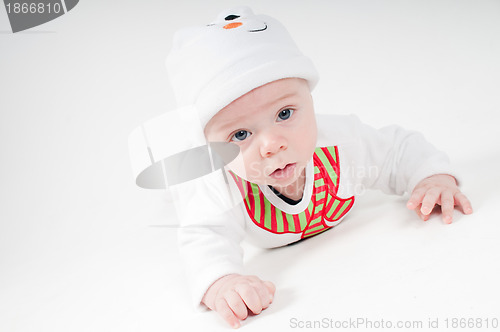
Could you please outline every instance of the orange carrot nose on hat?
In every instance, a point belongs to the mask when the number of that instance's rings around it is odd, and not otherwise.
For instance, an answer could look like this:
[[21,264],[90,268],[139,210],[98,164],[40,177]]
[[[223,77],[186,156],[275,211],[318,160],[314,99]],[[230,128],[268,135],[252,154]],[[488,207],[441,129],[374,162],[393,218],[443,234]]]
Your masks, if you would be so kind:
[[318,80],[318,75],[311,61],[301,53],[285,28],[276,20],[266,15],[254,15],[249,7],[238,7],[221,12],[214,21],[207,25],[188,28],[178,31],[174,37],[173,48],[166,61],[169,77],[174,90],[178,107],[183,109],[187,106],[197,111],[202,128],[220,110],[236,99],[257,87],[282,78],[296,77],[307,79],[312,90]]
[[224,26],[223,28],[225,29],[229,29],[236,28],[244,24],[240,22],[235,22],[237,23],[230,23]]

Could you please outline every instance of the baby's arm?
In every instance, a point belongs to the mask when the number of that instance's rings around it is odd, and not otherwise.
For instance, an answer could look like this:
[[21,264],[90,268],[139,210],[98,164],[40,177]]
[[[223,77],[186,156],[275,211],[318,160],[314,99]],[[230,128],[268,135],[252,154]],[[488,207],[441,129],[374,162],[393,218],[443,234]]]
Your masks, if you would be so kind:
[[443,221],[448,224],[452,223],[454,206],[460,206],[464,214],[471,214],[473,210],[468,199],[459,189],[456,181],[453,176],[445,174],[437,174],[426,178],[419,182],[414,189],[410,198],[407,203],[408,208],[415,211],[423,221],[427,221],[431,212],[436,205],[440,205],[441,207]]
[[341,151],[351,159],[351,163],[343,166],[355,169],[369,170],[365,172],[360,172],[363,176],[353,172],[353,180],[355,187],[379,189],[387,193],[402,195],[406,192],[412,194],[407,204],[408,208],[416,211],[422,220],[428,220],[431,212],[436,204],[441,206],[443,220],[447,223],[451,223],[454,206],[460,206],[464,214],[472,214],[472,207],[466,196],[461,193],[453,176],[453,170],[446,154],[438,150],[419,133],[414,131],[406,130],[401,127],[393,125],[378,129],[365,125],[356,116],[342,116],[318,115],[318,132],[333,133],[322,138],[341,143],[347,148]]
[[203,297],[202,301],[208,308],[219,313],[225,321],[235,328],[240,327],[240,320],[245,320],[248,315],[248,310],[252,311],[254,314],[258,314],[269,306],[273,299],[275,290],[274,284],[268,281],[263,281],[255,276],[247,276],[236,274],[231,274],[220,278],[211,285]]
[[240,320],[244,320],[248,315],[248,310],[256,314],[267,308],[272,301],[275,289],[274,285],[269,282],[265,282],[254,276],[245,276],[243,265],[243,250],[240,244],[244,236],[245,223],[243,206],[237,201],[233,204],[221,173],[217,172],[206,177],[201,181],[193,181],[171,188],[174,197],[180,197],[176,202],[177,213],[182,226],[178,230],[179,251],[181,255],[188,282],[191,289],[192,299],[196,309],[204,309],[205,306],[221,315],[232,327],[236,328],[240,326]]

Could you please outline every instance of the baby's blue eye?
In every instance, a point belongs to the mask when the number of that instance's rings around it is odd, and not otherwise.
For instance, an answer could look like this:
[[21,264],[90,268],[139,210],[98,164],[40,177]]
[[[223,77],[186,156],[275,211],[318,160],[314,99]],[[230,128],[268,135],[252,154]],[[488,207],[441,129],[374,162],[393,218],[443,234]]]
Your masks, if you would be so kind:
[[233,141],[242,141],[246,139],[250,134],[248,131],[244,130],[240,130],[233,135],[231,139]]
[[292,115],[293,111],[294,110],[289,109],[285,109],[281,111],[280,112],[278,116],[280,120],[287,120]]

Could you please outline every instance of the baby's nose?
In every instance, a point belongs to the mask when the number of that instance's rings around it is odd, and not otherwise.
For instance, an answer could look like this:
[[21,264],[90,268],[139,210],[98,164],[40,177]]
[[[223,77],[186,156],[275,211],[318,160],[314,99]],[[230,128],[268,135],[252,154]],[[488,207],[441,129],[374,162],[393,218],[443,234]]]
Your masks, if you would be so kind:
[[266,135],[268,136],[264,137],[262,142],[261,149],[261,154],[263,158],[269,157],[279,152],[279,151],[283,151],[287,149],[287,145],[286,141],[284,137],[280,135]]

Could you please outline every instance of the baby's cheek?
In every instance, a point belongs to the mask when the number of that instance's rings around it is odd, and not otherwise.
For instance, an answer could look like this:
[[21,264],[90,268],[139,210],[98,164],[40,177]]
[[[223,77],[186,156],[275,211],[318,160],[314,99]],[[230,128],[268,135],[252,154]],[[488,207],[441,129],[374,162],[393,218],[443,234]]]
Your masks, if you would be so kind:
[[247,179],[247,175],[245,163],[242,153],[239,153],[239,154],[234,160],[230,162],[227,166],[230,170],[240,177]]
[[228,164],[229,169],[237,175],[242,178],[253,183],[259,184],[263,184],[263,178],[265,178],[265,172],[261,168],[261,164],[250,156],[240,153],[232,162]]

